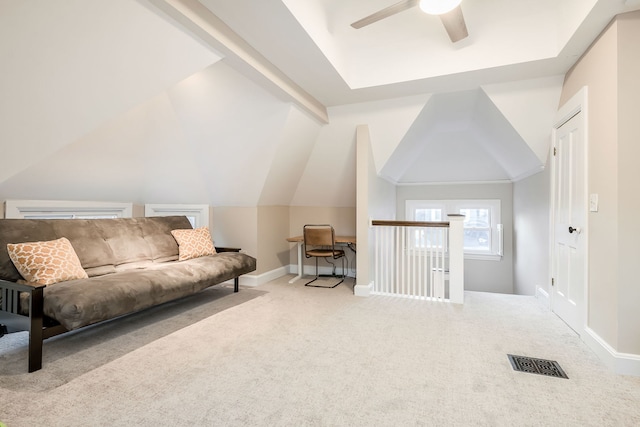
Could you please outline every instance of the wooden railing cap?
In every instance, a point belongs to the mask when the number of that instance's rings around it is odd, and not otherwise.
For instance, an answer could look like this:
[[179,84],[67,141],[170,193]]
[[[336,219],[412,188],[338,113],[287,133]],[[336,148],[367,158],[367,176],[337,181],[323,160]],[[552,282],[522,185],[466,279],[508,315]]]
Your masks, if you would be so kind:
[[435,222],[431,221],[407,221],[385,220],[372,220],[372,226],[380,226],[413,227],[435,227],[448,228],[451,224],[447,221],[439,221]]

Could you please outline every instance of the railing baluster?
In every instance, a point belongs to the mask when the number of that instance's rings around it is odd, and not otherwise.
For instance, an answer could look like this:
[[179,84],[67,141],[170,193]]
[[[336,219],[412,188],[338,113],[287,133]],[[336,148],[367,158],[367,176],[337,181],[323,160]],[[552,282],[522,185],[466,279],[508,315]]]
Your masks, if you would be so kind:
[[375,273],[374,280],[374,286],[375,292],[379,293],[381,291],[382,269],[382,252],[384,248],[382,238],[382,228],[374,228],[375,238],[375,243],[377,254],[374,269]]
[[435,282],[436,277],[435,274],[435,269],[437,265],[437,246],[433,245],[435,241],[437,244],[437,235],[434,230],[430,230],[431,234],[431,241],[432,243],[430,249],[430,260],[429,265],[430,273],[429,280],[430,278],[429,291],[429,297],[433,298],[434,294]]
[[389,288],[390,284],[391,266],[391,235],[392,229],[387,227],[386,232],[386,244],[385,246],[386,254],[385,258],[386,270],[384,286],[384,291],[389,294],[390,290]]
[[[427,222],[381,221],[373,220],[375,248],[373,252],[375,265],[373,269],[374,273],[374,294],[394,295],[411,298],[463,303],[462,240],[456,237],[455,247],[450,245],[449,222]],[[452,250],[456,260],[456,289],[452,290],[453,283],[447,279],[449,273],[448,261]],[[458,230],[462,230],[460,221],[456,226]],[[457,222],[459,218],[449,217]],[[448,293],[446,285],[447,281],[449,285]],[[457,231],[457,237],[462,231]],[[455,295],[455,301],[450,296]]]
[[419,265],[419,259],[420,251],[416,248],[415,243],[415,237],[419,230],[412,228],[409,234],[409,244],[412,248],[412,292],[411,290],[412,296],[416,298],[419,297],[420,280]]
[[406,283],[407,281],[406,276],[406,272],[405,257],[406,259],[404,240],[404,227],[399,227],[398,231],[400,235],[400,246],[399,251],[401,260],[399,270],[399,279],[398,286],[399,292],[402,296],[406,295]]

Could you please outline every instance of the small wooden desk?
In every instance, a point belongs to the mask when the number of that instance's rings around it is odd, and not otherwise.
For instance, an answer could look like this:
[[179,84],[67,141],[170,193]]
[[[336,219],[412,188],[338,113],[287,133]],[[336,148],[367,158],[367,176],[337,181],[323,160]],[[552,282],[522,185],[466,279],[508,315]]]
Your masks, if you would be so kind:
[[[298,266],[298,275],[291,279],[288,283],[293,283],[302,277],[303,269],[303,260],[304,256],[303,251],[304,239],[303,235],[298,235],[300,236],[290,237],[286,239],[289,242],[297,244]],[[356,236],[336,236],[335,239],[336,244],[341,244],[349,246],[356,244]]]

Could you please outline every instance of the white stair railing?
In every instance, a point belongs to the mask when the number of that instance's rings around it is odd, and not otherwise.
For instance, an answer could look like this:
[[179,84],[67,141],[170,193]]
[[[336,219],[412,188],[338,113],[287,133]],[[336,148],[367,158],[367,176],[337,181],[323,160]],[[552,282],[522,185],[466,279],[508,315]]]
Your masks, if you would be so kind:
[[377,220],[371,221],[374,228],[374,282],[373,294],[398,296],[410,298],[445,301],[456,303],[463,303],[463,249],[462,216],[449,216],[450,222],[383,221]]

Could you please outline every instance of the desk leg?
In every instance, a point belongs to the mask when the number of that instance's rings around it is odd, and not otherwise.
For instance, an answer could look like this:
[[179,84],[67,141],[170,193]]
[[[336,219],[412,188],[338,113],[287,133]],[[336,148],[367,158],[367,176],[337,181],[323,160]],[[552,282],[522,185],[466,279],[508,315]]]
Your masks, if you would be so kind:
[[293,283],[301,278],[303,274],[303,246],[303,242],[297,242],[298,262],[298,275],[293,278],[289,281],[289,283]]

